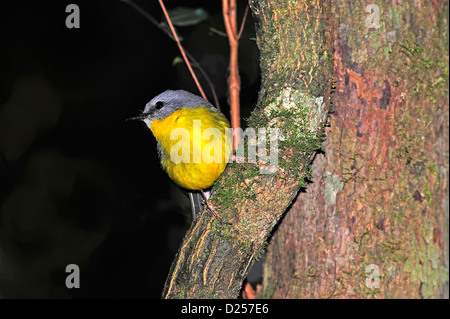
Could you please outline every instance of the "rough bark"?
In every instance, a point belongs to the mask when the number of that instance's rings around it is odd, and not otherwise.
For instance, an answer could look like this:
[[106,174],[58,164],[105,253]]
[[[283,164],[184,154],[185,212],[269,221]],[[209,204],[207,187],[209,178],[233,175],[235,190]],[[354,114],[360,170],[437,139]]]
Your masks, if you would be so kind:
[[[333,2],[335,92],[330,125],[327,130],[325,155],[318,156],[313,165],[313,182],[300,194],[271,240],[265,262],[262,298],[448,298],[448,268],[449,160],[448,156],[449,134],[448,65],[448,1],[377,1],[380,11],[380,27],[366,28],[366,19],[370,13],[365,12],[367,1],[340,0]],[[374,286],[374,268],[374,264],[379,270],[379,287]]]
[[[257,41],[261,56],[262,84],[257,107],[249,121],[249,126],[256,128],[278,128],[284,137],[278,142],[278,165],[272,167],[269,174],[261,174],[260,167],[265,163],[260,157],[257,164],[230,164],[213,189],[211,201],[222,217],[233,225],[220,224],[207,210],[195,220],[187,234],[172,265],[163,293],[163,298],[234,298],[238,296],[242,283],[255,259],[264,251],[266,240],[281,216],[294,199],[308,174],[311,161],[317,149],[321,147],[321,132],[328,113],[328,89],[331,83],[330,54],[327,50],[327,39],[331,39],[322,0],[318,1],[276,1],[262,0],[250,2],[256,27]],[[251,137],[243,139],[245,149],[260,142]],[[246,151],[245,155],[250,158],[250,153]]]

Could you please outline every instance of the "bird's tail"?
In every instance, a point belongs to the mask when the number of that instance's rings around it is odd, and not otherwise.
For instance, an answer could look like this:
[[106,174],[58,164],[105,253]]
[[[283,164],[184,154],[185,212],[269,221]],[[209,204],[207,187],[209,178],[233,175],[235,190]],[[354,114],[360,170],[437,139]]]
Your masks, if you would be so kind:
[[[204,207],[204,202],[202,194],[199,192],[190,192],[188,193],[191,206],[192,216],[192,220],[195,220],[196,216],[200,213],[201,213]],[[205,191],[205,195],[208,199],[210,195],[210,191]]]

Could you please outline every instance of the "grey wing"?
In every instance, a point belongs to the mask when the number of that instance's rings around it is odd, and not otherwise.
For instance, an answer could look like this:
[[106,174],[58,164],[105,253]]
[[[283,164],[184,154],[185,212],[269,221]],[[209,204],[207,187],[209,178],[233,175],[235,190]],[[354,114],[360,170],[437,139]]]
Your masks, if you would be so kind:
[[202,212],[204,204],[203,203],[203,199],[201,193],[197,192],[188,192],[189,199],[191,204],[192,218],[192,220],[195,220],[196,216],[200,213]]
[[164,152],[159,142],[157,142],[157,149],[158,155],[161,161],[161,165],[162,163],[163,158],[164,160]]

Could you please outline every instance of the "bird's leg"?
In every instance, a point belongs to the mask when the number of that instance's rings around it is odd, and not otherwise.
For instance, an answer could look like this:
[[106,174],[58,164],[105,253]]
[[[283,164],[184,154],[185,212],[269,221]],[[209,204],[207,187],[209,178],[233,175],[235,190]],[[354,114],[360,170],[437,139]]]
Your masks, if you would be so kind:
[[223,220],[220,216],[216,210],[216,209],[212,203],[208,200],[203,190],[200,190],[206,204],[208,208],[219,221],[222,224],[226,224],[231,225],[231,223],[229,223]]

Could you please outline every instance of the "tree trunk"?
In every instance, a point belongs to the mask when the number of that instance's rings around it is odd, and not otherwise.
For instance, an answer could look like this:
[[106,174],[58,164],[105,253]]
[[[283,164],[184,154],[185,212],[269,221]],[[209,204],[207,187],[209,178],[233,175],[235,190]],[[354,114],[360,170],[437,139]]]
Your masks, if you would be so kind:
[[[257,107],[249,121],[250,128],[278,129],[282,135],[270,134],[270,164],[260,151],[257,163],[231,163],[213,188],[211,201],[223,219],[233,224],[220,224],[208,211],[204,211],[193,223],[184,240],[173,263],[163,291],[163,298],[234,298],[238,296],[242,283],[255,259],[264,251],[266,240],[281,216],[294,199],[308,174],[311,162],[317,149],[321,147],[323,127],[329,111],[329,89],[331,85],[331,38],[330,27],[326,25],[329,14],[323,0],[309,1],[285,1],[255,0],[250,3],[255,21],[257,41],[261,56],[262,84]],[[258,152],[265,143],[266,133],[259,129],[257,135],[247,134],[238,152],[250,162],[253,146],[258,144]]]
[[[332,3],[333,16],[335,89],[329,128],[327,129],[325,154],[316,157],[312,171],[312,183],[299,195],[271,240],[265,262],[263,287],[260,298],[448,298],[449,224],[449,160],[448,156],[449,134],[448,65],[448,1],[378,1],[366,11],[367,1],[339,0]],[[379,24],[376,18],[377,9],[379,13]]]

